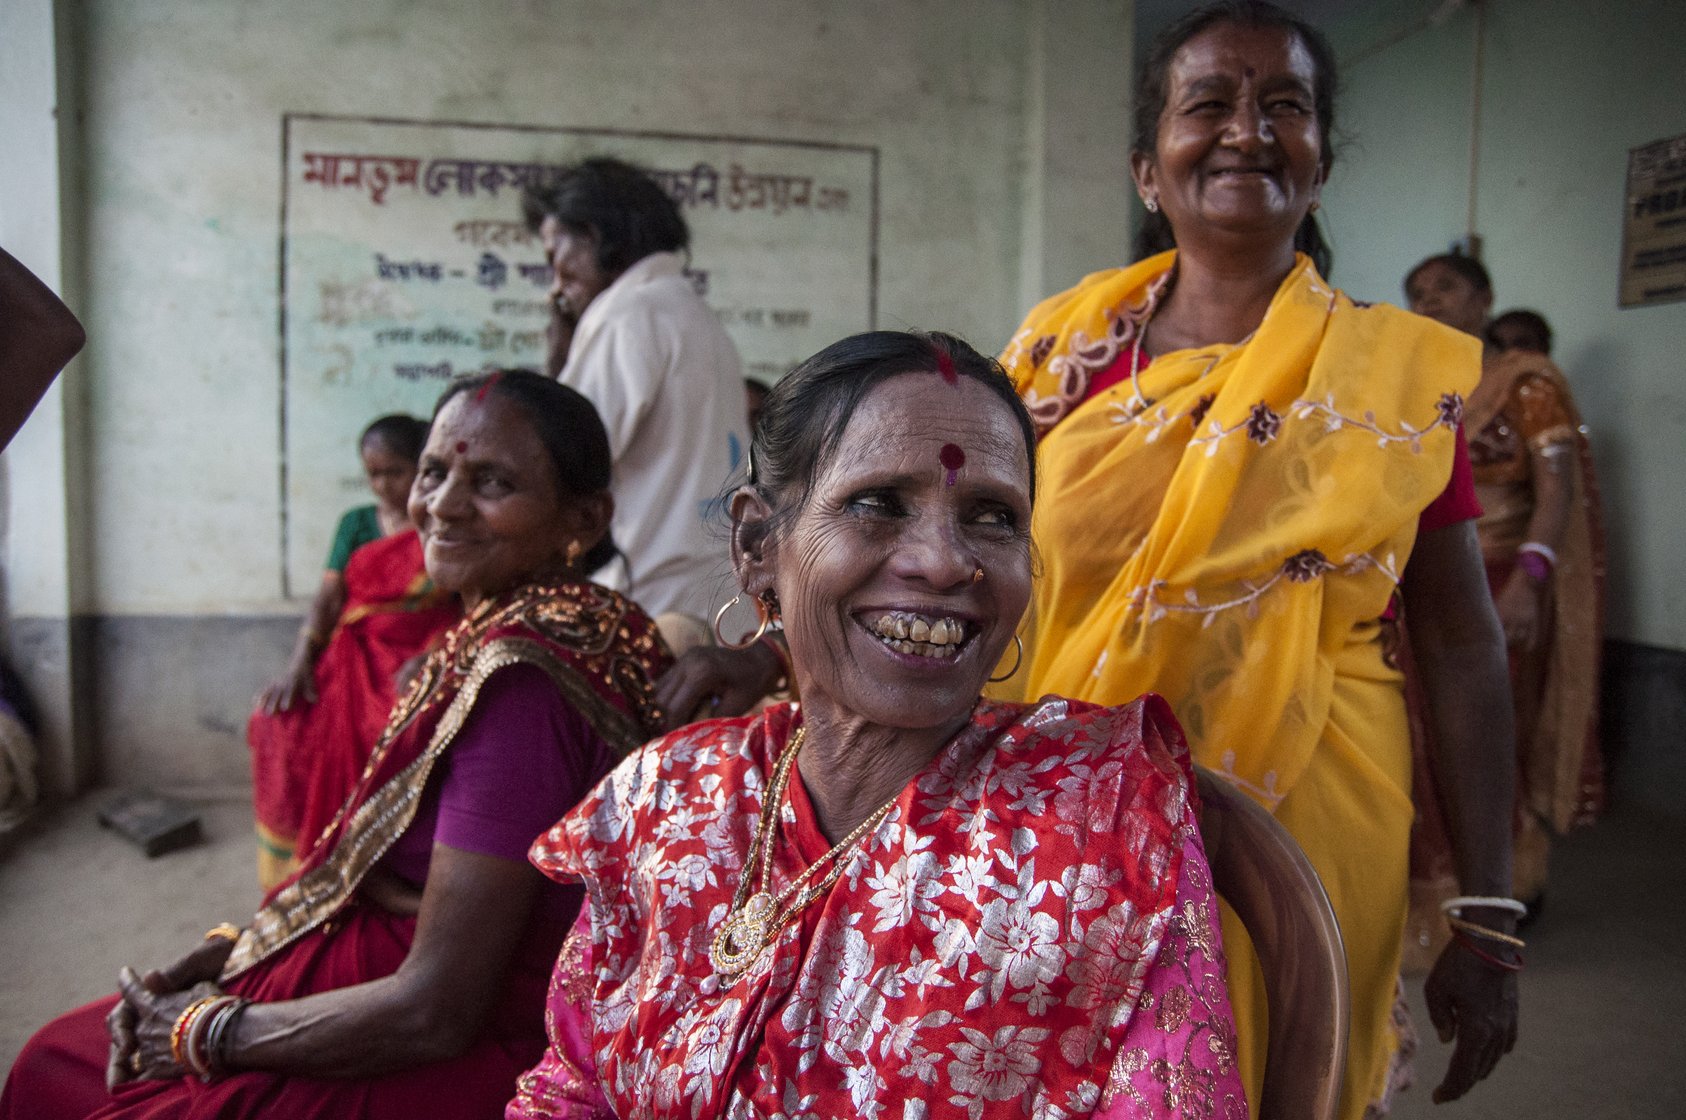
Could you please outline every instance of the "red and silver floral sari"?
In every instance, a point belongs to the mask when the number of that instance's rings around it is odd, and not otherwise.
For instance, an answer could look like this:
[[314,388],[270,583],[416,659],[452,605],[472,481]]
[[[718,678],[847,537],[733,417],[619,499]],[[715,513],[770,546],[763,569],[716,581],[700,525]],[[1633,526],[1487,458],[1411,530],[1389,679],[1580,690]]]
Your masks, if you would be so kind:
[[[851,853],[836,883],[797,915],[743,973],[724,978],[710,965],[710,945],[728,911],[761,817],[767,779],[801,721],[796,707],[779,705],[757,717],[692,725],[637,751],[534,847],[533,862],[555,878],[584,879],[591,903],[564,949],[551,985],[546,1058],[523,1078],[506,1117],[961,1117],[1245,1117],[1210,874],[1199,842],[1187,748],[1166,704],[1151,696],[1116,709],[1050,698],[1031,706],[980,701],[968,726],[905,788],[882,823]],[[800,780],[792,781],[773,836],[773,891],[778,892],[829,849]]]

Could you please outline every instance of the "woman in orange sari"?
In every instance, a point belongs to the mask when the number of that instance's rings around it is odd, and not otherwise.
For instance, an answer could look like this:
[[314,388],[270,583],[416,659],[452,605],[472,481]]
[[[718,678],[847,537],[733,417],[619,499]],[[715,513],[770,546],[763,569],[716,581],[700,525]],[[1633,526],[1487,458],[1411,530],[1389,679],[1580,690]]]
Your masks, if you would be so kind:
[[457,597],[436,587],[425,570],[421,543],[404,509],[428,425],[412,417],[392,414],[373,422],[360,438],[360,453],[376,504],[352,510],[341,519],[329,560],[286,672],[265,689],[248,723],[260,884],[268,891],[294,868],[295,852],[307,851],[354,786],[392,707],[400,669],[461,616]]
[[[1549,357],[1550,329],[1538,315],[1516,312],[1487,324],[1494,294],[1486,267],[1467,256],[1441,255],[1423,260],[1408,273],[1404,288],[1412,310],[1485,341],[1480,384],[1469,398],[1466,413],[1474,478],[1483,511],[1477,526],[1491,594],[1504,627],[1509,654],[1517,737],[1518,779],[1515,848],[1515,895],[1536,901],[1546,889],[1550,837],[1593,820],[1603,803],[1602,763],[1597,736],[1597,704],[1604,576],[1602,517],[1588,443],[1565,376]],[[1435,817],[1425,813],[1415,851],[1417,893],[1426,903],[1445,890],[1444,840],[1434,834]]]

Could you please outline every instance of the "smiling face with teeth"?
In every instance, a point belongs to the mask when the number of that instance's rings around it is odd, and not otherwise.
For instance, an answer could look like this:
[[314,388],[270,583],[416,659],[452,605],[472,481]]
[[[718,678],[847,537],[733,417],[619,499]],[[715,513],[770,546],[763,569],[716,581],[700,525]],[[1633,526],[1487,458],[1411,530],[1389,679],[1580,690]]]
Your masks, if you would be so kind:
[[1311,53],[1296,33],[1280,27],[1251,27],[1221,21],[1191,37],[1176,51],[1166,76],[1165,100],[1151,154],[1133,152],[1131,165],[1139,193],[1160,203],[1180,245],[1214,235],[1273,238],[1290,249],[1294,233],[1319,193],[1328,171],[1329,155],[1323,148],[1317,109],[1317,71]]
[[[818,467],[801,509],[781,522],[756,557],[740,561],[740,577],[753,595],[771,587],[777,594],[804,707],[810,720],[838,719],[901,728],[954,728],[966,719],[1025,611],[1030,591],[1030,472],[1025,437],[1008,405],[969,377],[950,383],[928,372],[892,376],[870,391],[855,410],[833,451]],[[759,517],[754,497],[740,491],[733,513]],[[964,449],[964,466],[951,471],[942,451],[947,445]]]

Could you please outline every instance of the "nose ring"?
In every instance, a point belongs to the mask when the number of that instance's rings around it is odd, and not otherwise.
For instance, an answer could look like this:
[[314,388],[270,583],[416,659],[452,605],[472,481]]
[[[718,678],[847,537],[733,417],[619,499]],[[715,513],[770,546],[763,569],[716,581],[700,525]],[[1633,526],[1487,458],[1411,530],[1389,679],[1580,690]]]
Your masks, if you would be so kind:
[[985,577],[985,571],[982,566],[978,566],[975,570],[970,581],[974,584],[982,582]]

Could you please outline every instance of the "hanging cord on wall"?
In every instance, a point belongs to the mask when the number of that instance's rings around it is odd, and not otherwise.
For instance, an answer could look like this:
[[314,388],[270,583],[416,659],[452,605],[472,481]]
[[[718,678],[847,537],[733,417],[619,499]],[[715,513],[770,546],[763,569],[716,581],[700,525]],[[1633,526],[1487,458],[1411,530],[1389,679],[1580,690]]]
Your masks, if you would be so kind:
[[1478,259],[1481,255],[1481,238],[1478,232],[1478,180],[1485,35],[1485,0],[1443,0],[1429,14],[1409,25],[1341,59],[1342,68],[1349,72],[1358,65],[1425,31],[1445,24],[1466,7],[1474,11],[1473,63],[1471,81],[1470,136],[1467,186],[1466,229],[1464,237],[1453,246],[1454,250]]
[[1470,142],[1468,165],[1466,232],[1464,240],[1464,253],[1478,260],[1481,256],[1481,240],[1478,230],[1478,175],[1480,151],[1485,29],[1485,5],[1479,0],[1470,0],[1474,13],[1473,63],[1471,81]]
[[1342,70],[1349,70],[1361,63],[1432,27],[1442,26],[1465,6],[1479,6],[1480,0],[1444,0],[1426,16],[1403,28],[1341,59]]

